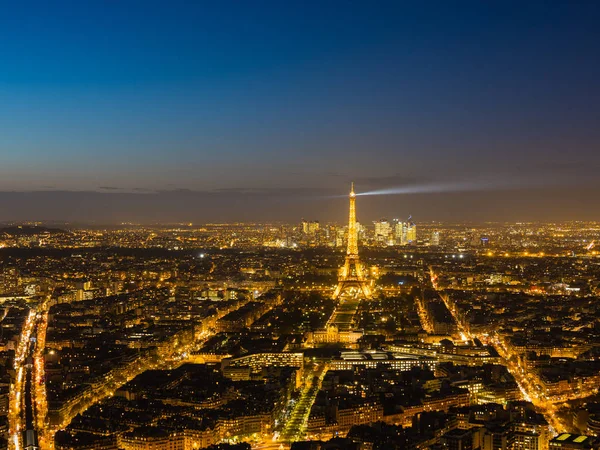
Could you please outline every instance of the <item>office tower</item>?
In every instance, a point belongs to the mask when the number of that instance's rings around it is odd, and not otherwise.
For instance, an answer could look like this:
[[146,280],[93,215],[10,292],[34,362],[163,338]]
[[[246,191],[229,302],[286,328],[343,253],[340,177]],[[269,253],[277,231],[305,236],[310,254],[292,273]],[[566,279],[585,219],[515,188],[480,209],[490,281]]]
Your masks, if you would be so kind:
[[375,226],[375,240],[380,243],[388,244],[389,242],[392,229],[390,222],[387,221],[387,219],[382,219],[374,222]]
[[310,221],[302,220],[302,229],[304,234],[307,235],[314,235],[319,232],[320,226],[320,225],[318,221]]
[[408,244],[412,244],[416,243],[417,239],[417,231],[416,226],[414,222],[412,222],[412,216],[409,216],[409,217],[406,223],[406,239],[405,243]]

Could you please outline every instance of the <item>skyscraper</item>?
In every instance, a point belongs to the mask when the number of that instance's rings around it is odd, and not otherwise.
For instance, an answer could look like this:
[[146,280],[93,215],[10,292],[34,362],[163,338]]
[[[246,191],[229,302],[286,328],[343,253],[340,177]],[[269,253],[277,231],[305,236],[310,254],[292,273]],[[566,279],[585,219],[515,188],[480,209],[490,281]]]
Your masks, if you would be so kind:
[[417,237],[417,233],[416,226],[414,222],[412,222],[412,216],[409,216],[408,220],[405,222],[400,221],[396,219],[394,221],[394,227],[393,227],[395,243],[401,245],[406,245],[416,243]]
[[409,217],[406,223],[406,238],[405,243],[407,244],[411,244],[416,243],[417,239],[417,231],[415,223],[412,220],[412,216],[409,216]]
[[320,225],[318,221],[308,221],[302,220],[302,229],[304,234],[308,235],[312,235],[316,234],[319,230],[320,229]]
[[390,236],[392,232],[392,228],[390,224],[387,219],[382,219],[374,222],[375,228],[375,240],[380,243],[389,244]]
[[403,229],[404,223],[398,219],[394,219],[393,222],[393,226],[394,240],[396,245],[402,245],[403,243],[402,237],[403,235]]

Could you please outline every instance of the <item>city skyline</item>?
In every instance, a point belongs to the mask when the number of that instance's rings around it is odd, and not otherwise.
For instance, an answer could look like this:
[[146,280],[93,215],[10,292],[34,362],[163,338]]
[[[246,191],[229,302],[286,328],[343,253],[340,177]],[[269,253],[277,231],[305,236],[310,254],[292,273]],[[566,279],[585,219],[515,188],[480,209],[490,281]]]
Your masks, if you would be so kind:
[[373,2],[339,0],[297,1],[37,0],[2,4],[0,22],[0,450],[600,450],[600,82],[600,2],[592,0]]

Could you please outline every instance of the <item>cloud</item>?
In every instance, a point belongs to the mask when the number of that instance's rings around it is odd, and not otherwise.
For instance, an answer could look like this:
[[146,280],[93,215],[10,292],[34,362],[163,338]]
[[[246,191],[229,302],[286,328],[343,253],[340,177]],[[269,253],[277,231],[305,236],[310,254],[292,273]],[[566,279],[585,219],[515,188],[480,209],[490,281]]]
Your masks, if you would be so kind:
[[314,188],[310,187],[288,188],[273,187],[265,188],[241,187],[237,187],[235,188],[218,188],[211,191],[205,191],[205,193],[222,194],[235,194],[259,196],[326,196],[337,192],[328,188]]
[[431,181],[426,177],[417,177],[399,174],[388,176],[362,177],[355,178],[354,181],[357,185],[367,187],[384,187],[416,184]]
[[[151,189],[139,187],[127,188],[123,187],[107,186],[99,186],[96,192],[100,192],[106,194],[126,193],[145,194],[152,193],[156,193],[157,191]],[[86,192],[84,191],[78,191],[81,192]]]

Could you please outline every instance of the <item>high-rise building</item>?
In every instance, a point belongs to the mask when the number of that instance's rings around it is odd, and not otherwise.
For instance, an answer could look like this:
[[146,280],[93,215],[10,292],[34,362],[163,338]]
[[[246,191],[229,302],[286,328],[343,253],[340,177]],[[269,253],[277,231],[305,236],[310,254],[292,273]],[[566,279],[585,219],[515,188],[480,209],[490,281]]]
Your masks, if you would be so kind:
[[325,228],[326,234],[326,238],[328,247],[329,246],[336,247],[337,236],[338,230],[336,226],[334,225],[329,225]]
[[312,235],[317,234],[320,228],[320,225],[318,221],[308,221],[302,220],[302,229],[304,234],[307,235]]
[[335,240],[335,247],[343,247],[345,238],[346,238],[346,234],[347,230],[343,227],[337,229]]
[[432,246],[439,246],[440,244],[440,232],[436,230],[435,229],[432,233],[430,242]]
[[412,216],[409,216],[409,217],[406,223],[406,244],[411,244],[416,243],[417,239],[417,231],[416,226],[414,222],[412,222]]
[[390,222],[386,219],[382,219],[374,222],[375,228],[375,240],[380,243],[389,244],[390,239],[392,232],[392,228]]
[[412,220],[412,216],[409,216],[408,221],[404,222],[394,218],[393,225],[391,231],[393,231],[393,241],[398,245],[407,245],[412,243],[416,243],[417,237],[416,230],[416,226]]
[[404,223],[398,219],[394,219],[393,222],[393,231],[395,244],[400,245],[402,245],[403,227]]

